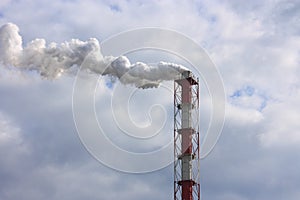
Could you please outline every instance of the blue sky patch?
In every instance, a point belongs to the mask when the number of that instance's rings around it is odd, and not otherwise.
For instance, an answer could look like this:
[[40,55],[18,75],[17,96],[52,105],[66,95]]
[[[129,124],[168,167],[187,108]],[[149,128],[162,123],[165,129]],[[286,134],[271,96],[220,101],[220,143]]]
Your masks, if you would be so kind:
[[248,85],[242,88],[235,91],[233,93],[230,97],[230,102],[234,105],[241,107],[252,108],[250,109],[255,109],[261,112],[267,105],[268,99],[266,95],[264,93],[260,92],[252,86]]
[[255,92],[255,88],[251,86],[246,86],[241,89],[235,91],[235,92],[229,97],[234,98],[246,95],[247,96],[252,96]]
[[254,88],[250,86],[246,86],[245,90],[244,88],[245,93],[249,96],[252,96],[254,94],[255,90]]
[[107,80],[105,83],[106,86],[110,89],[112,89],[114,84],[113,83],[112,81]]
[[121,9],[118,5],[114,4],[113,5],[109,5],[110,9],[115,12],[121,12]]

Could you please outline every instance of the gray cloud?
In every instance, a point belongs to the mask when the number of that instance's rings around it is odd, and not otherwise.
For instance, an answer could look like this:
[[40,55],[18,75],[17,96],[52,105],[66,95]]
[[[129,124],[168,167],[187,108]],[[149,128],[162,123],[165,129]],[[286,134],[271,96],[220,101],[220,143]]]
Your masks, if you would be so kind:
[[[19,25],[26,42],[38,37],[46,38],[50,41],[62,42],[74,38],[85,40],[90,37],[104,38],[119,31],[142,26],[155,26],[171,28],[184,33],[204,45],[219,68],[223,77],[228,98],[242,88],[249,85],[268,98],[264,109],[257,110],[257,95],[238,98],[228,104],[226,126],[216,148],[202,163],[202,197],[206,199],[275,199],[299,199],[299,148],[298,134],[299,108],[299,50],[298,4],[291,1],[281,1],[271,5],[269,1],[253,1],[246,4],[236,1],[228,1],[224,3],[205,1],[198,4],[167,1],[156,3],[114,2],[120,9],[120,13],[110,9],[110,3],[106,2],[84,1],[85,2],[65,1],[51,3],[28,1],[20,1],[2,5],[0,23],[14,22]],[[124,199],[172,199],[172,167],[151,174],[139,175],[120,174],[99,164],[83,149],[76,134],[72,120],[71,103],[72,78],[68,77],[56,82],[41,80],[33,73],[23,75],[18,72],[0,69],[0,110],[2,114],[1,123],[0,150],[1,199],[100,199],[112,199],[120,196]],[[3,142],[2,136],[3,132],[9,133],[12,139]],[[11,122],[3,127],[7,120]]]

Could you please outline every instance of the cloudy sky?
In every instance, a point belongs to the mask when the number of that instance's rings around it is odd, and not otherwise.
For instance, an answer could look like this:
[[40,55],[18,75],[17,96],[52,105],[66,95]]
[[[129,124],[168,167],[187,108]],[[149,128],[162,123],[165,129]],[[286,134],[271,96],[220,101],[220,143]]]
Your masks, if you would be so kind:
[[[59,1],[9,0],[1,0],[0,5],[0,26],[10,22],[17,25],[23,38],[24,45],[36,38],[44,38],[48,43],[53,42],[61,43],[76,38],[85,41],[91,38],[97,38],[100,42],[123,31],[144,27],[154,27],[172,29],[187,36],[203,47],[216,65],[223,79],[227,101],[226,106],[226,119],[222,134],[215,148],[201,163],[201,186],[203,199],[222,200],[269,199],[279,200],[283,199],[296,200],[300,199],[300,159],[299,155],[300,147],[300,82],[299,78],[300,50],[300,3],[296,1],[240,1],[236,0],[220,1],[129,1],[63,0]],[[24,72],[1,64],[0,69],[0,199],[11,200],[64,199],[68,200],[95,199],[108,200],[117,198],[127,200],[173,199],[173,169],[171,165],[157,171],[143,174],[130,174],[117,171],[98,162],[86,149],[81,142],[73,120],[72,103],[72,95],[75,76],[64,75],[55,81],[43,79],[35,72]],[[124,149],[143,152],[160,147],[172,139],[168,126],[164,130],[164,134],[150,142],[144,140],[132,141],[115,125],[116,121],[111,118],[111,98],[118,83],[107,78],[101,78],[96,93],[96,112],[100,122],[111,140]],[[139,110],[148,110],[152,103],[166,106],[164,118],[159,115],[151,122],[159,126],[161,119],[172,123],[172,93],[167,89],[138,91],[129,106],[133,121],[142,126],[147,126],[150,117]],[[170,55],[147,52],[131,56],[136,61],[151,62],[150,54],[172,63]],[[204,119],[208,111],[202,108]],[[82,115],[82,120],[86,120],[87,116]]]

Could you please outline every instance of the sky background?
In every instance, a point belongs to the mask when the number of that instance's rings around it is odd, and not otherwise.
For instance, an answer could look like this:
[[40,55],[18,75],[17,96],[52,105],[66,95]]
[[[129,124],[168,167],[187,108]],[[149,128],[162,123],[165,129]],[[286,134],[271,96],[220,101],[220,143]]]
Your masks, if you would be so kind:
[[[89,0],[85,1],[67,0],[59,1],[1,0],[0,5],[0,25],[10,22],[18,25],[25,44],[36,38],[45,38],[49,43],[53,41],[59,43],[75,38],[85,41],[94,36],[101,41],[122,31],[143,27],[160,27],[177,31],[189,37],[205,48],[207,52],[218,68],[223,79],[227,99],[226,106],[226,120],[222,134],[215,148],[201,163],[201,186],[203,199],[218,200],[263,200],[268,199],[279,200],[283,199],[296,200],[300,199],[300,154],[300,81],[298,77],[300,73],[300,1],[240,1],[236,0],[226,1],[103,1]],[[0,66],[0,199],[9,200],[54,200],[62,199],[66,200],[99,199],[104,200],[117,199],[132,200],[173,199],[173,169],[172,165],[158,171],[145,174],[130,174],[118,172],[99,163],[86,151],[77,134],[72,115],[72,91],[75,78],[71,76],[63,76],[55,81],[46,80],[33,72],[24,72]],[[113,87],[106,79],[101,81],[97,103],[99,115],[104,116],[110,109],[110,99]],[[155,95],[145,97],[144,91],[137,95],[135,105],[142,101],[142,106],[161,98],[166,106],[172,106],[172,97]],[[126,148],[132,147],[130,140],[118,141],[118,134],[123,134],[114,126],[107,126],[107,130],[112,132],[111,137]],[[141,118],[139,109],[144,108],[132,106],[133,115],[137,121]],[[167,114],[167,121],[172,121],[172,109]],[[201,116],[210,113],[203,108]],[[159,145],[166,140],[158,140],[154,145]],[[146,60],[145,56],[140,55],[141,61]]]

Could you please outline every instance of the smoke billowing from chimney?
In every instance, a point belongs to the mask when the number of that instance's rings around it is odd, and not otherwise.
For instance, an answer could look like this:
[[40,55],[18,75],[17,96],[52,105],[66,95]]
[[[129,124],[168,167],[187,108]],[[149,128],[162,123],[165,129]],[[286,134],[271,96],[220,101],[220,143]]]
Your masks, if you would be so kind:
[[102,75],[109,75],[118,79],[124,84],[131,84],[141,88],[156,87],[163,81],[177,79],[182,72],[187,71],[187,69],[181,65],[171,63],[163,62],[153,65],[148,65],[141,62],[131,63],[127,57],[123,56],[116,57],[110,56],[104,56],[101,54],[101,50],[98,39],[92,38],[86,41],[81,41],[77,39],[73,39],[70,41],[59,44],[55,43],[46,44],[45,39],[35,39],[23,47],[22,38],[19,34],[19,28],[15,24],[9,23],[4,25],[0,29],[0,63],[5,66],[13,66],[22,70],[32,70],[37,72],[42,76],[50,79],[54,79],[58,77],[63,73],[72,74],[81,66],[84,69],[89,72]]

